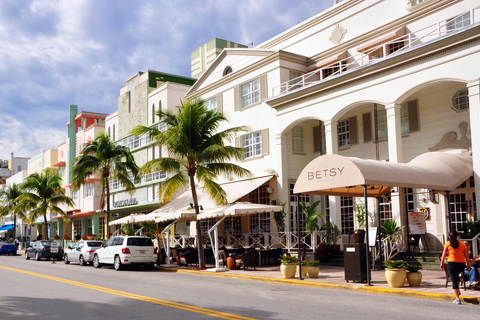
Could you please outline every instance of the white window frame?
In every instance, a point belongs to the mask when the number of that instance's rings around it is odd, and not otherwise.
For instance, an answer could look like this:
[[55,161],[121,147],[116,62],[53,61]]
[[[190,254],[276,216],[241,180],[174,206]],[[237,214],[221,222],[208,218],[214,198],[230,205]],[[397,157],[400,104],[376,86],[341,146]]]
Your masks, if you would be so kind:
[[305,154],[304,139],[304,128],[301,126],[296,126],[291,129],[292,146],[292,152],[295,153]]
[[454,17],[448,20],[447,19],[446,29],[447,27],[447,32],[451,32],[455,30],[463,28],[470,25],[471,23],[471,19],[470,12],[466,12],[466,13],[460,16]]
[[456,111],[457,113],[467,111],[469,110],[469,101],[468,90],[466,89],[461,89],[457,91],[456,92],[452,98],[452,109]]
[[[379,140],[383,140],[388,139],[388,134],[387,117],[386,110],[384,109],[378,109],[377,112],[377,130],[378,138]],[[407,120],[408,122],[408,118],[407,116]]]
[[241,143],[242,141],[242,146],[245,150],[244,157],[246,159],[257,157],[262,155],[262,131],[256,131],[242,136]]
[[261,102],[261,87],[260,78],[257,78],[240,86],[240,95],[241,108],[245,108],[247,107]]
[[90,182],[92,183],[86,183],[84,186],[84,196],[87,197],[94,196],[94,190],[95,190],[94,186],[94,182]]
[[216,111],[217,109],[217,97],[216,97],[209,99],[205,101],[204,102],[205,109],[209,111],[214,110]]
[[350,145],[350,130],[349,119],[346,119],[338,121],[337,128],[338,143],[338,147],[341,148],[349,147]]

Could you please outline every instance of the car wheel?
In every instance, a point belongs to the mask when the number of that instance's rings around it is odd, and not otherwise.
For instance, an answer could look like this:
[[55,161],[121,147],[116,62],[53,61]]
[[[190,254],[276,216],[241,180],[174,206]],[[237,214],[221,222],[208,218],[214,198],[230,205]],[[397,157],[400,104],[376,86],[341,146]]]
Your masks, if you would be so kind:
[[25,256],[26,260],[29,260],[31,258],[29,257],[27,252],[25,252]]
[[122,264],[119,256],[117,256],[119,255],[115,256],[114,263],[114,267],[116,271],[121,270],[123,269],[123,265]]
[[66,264],[70,264],[70,261],[68,260],[68,256],[66,253],[64,256],[64,263]]
[[145,269],[148,270],[153,270],[154,266],[154,263],[149,263],[145,265]]
[[93,258],[93,266],[96,268],[100,268],[101,266],[98,255],[96,253]]
[[37,251],[35,254],[35,259],[36,261],[40,261],[41,258],[40,257]]
[[79,262],[80,266],[84,266],[86,265],[83,255],[80,255],[79,260]]

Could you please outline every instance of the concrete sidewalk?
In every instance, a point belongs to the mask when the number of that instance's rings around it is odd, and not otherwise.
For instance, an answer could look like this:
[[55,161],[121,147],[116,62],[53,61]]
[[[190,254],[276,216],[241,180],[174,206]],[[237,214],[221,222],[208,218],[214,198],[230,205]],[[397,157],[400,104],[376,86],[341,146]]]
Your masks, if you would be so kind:
[[[320,273],[318,278],[313,278],[305,277],[304,280],[299,280],[298,275],[293,279],[283,279],[280,270],[280,266],[272,266],[258,267],[254,271],[252,267],[245,271],[243,269],[231,270],[224,272],[211,272],[190,267],[181,267],[162,265],[158,269],[173,272],[189,273],[209,276],[228,277],[248,280],[273,282],[294,285],[318,287],[334,289],[359,291],[372,293],[383,294],[399,295],[430,299],[453,301],[454,297],[450,281],[445,289],[445,275],[444,271],[428,270],[421,270],[422,276],[422,282],[420,287],[409,287],[407,282],[403,288],[390,288],[386,282],[384,270],[373,270],[371,273],[371,286],[367,286],[366,283],[345,282],[345,277],[344,268],[335,266],[320,266]],[[480,291],[474,291],[470,289],[464,290],[462,286],[461,291],[461,298],[464,303],[480,304]],[[208,268],[213,266],[207,265]]]

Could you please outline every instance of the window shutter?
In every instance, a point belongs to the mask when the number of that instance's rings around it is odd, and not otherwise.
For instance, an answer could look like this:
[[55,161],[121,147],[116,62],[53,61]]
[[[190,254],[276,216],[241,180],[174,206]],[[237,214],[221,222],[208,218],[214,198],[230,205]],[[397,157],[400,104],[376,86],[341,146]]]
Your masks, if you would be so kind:
[[411,132],[420,131],[419,123],[418,106],[418,100],[414,100],[412,101],[407,102],[408,111],[409,131]]
[[241,140],[241,136],[237,136],[236,138],[235,136],[235,147],[238,148],[242,148]]
[[217,100],[217,112],[219,113],[223,113],[223,96],[224,95],[220,94],[216,96]]
[[372,141],[372,129],[371,112],[367,112],[369,113],[365,113],[362,115],[363,129],[364,143]]
[[321,133],[321,127],[320,125],[318,126],[313,127],[313,135],[314,153],[321,153],[321,144],[322,140]]
[[350,118],[349,119],[349,127],[350,141],[350,145],[358,144],[357,125],[357,117],[355,116]]
[[[234,88],[234,107],[235,111],[239,111],[240,109],[240,90],[239,86],[238,86]],[[218,104],[218,101],[217,102]]]
[[267,82],[267,75],[265,74],[260,77],[260,81],[261,99],[262,101],[268,98],[268,96],[267,89],[268,91]]
[[269,128],[262,130],[262,155],[270,154],[269,153]]

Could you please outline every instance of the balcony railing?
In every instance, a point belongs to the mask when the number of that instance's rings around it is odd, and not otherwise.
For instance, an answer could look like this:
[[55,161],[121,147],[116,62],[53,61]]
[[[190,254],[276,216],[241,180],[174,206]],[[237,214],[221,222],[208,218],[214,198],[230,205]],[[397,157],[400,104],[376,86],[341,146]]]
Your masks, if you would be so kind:
[[385,59],[392,55],[396,55],[400,54],[408,49],[413,48],[467,28],[474,24],[478,23],[475,12],[480,10],[480,5],[468,11],[460,14],[448,20],[444,20],[421,29],[396,38],[392,40],[369,49],[357,54],[335,62],[326,66],[290,80],[277,86],[272,89],[272,96],[274,97],[327,80],[343,74],[352,72],[366,65],[375,63]]

